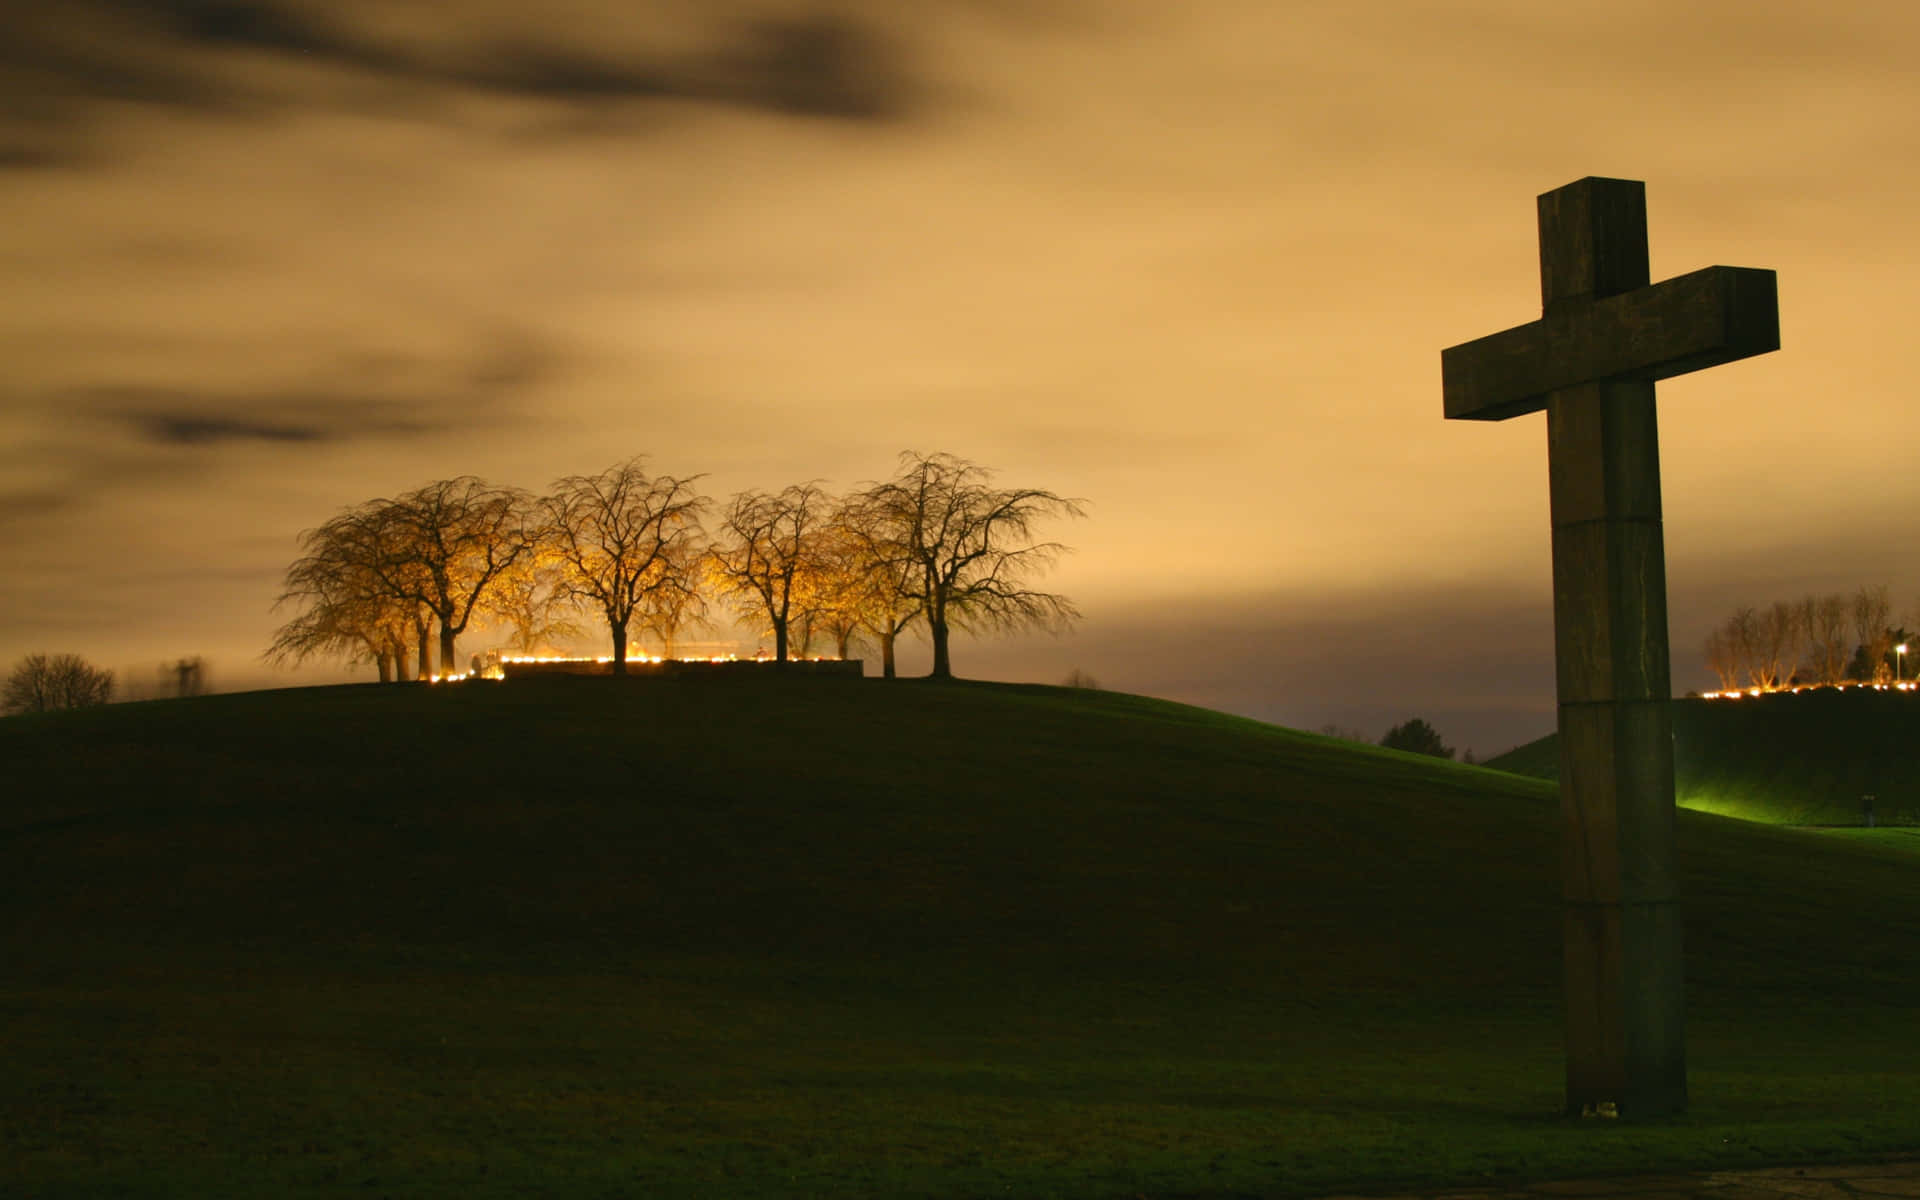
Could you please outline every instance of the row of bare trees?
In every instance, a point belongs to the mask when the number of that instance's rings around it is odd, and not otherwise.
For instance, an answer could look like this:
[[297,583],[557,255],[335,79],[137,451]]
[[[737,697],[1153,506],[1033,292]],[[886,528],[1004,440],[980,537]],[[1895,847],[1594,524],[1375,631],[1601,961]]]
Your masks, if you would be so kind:
[[775,662],[808,654],[816,638],[830,638],[843,658],[856,638],[869,637],[881,651],[884,675],[895,675],[894,644],[919,623],[933,645],[933,676],[951,677],[950,633],[1067,625],[1079,615],[1067,598],[1032,586],[1067,548],[1037,536],[1047,519],[1083,515],[1080,503],[1040,489],[994,487],[991,471],[953,455],[906,453],[894,478],[837,497],[811,481],[773,492],[749,489],[719,508],[696,488],[700,477],[649,476],[638,457],[591,476],[567,476],[538,496],[465,476],[354,506],[300,537],[303,554],[288,570],[280,605],[299,609],[278,632],[265,657],[281,665],[327,656],[374,662],[383,681],[406,678],[410,648],[420,677],[431,675],[430,635],[437,628],[440,671],[455,674],[455,642],[477,618],[506,627],[512,648],[527,653],[546,641],[581,635],[583,617],[605,625],[615,670],[622,674],[635,635],[654,636],[670,656],[683,630],[705,623],[715,600],[773,637]]
[[1709,635],[1705,644],[1706,663],[1724,690],[1749,689],[1768,691],[1794,684],[1835,686],[1851,681],[1878,683],[1890,679],[1899,667],[1892,648],[1904,641],[1905,631],[1894,626],[1887,585],[1862,586],[1856,592],[1806,596],[1796,602],[1778,601],[1764,608],[1750,606],[1739,609]]
[[10,670],[0,690],[0,712],[9,714],[45,712],[106,704],[111,699],[115,678],[111,671],[99,669],[75,654],[32,654],[25,657]]

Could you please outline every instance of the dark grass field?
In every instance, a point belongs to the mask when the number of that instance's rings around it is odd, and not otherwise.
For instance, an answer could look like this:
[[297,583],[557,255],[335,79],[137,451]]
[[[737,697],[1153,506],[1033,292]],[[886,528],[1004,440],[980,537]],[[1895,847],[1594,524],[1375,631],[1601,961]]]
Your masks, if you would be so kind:
[[[1852,825],[1864,823],[1863,797],[1871,795],[1877,824],[1920,825],[1920,696],[1860,688],[1823,689],[1729,700],[1680,700],[1674,702],[1676,794],[1681,806],[1755,821],[1795,825]],[[1549,736],[1488,761],[1488,766],[1545,779],[1558,778],[1558,738]]]
[[550,681],[435,689],[367,686],[223,696],[0,721],[0,1063],[0,1196],[1228,1197],[1293,1195],[1640,1169],[1871,1157],[1919,1145],[1920,841],[1788,830],[1683,812],[1694,1102],[1688,1116],[1661,1124],[1585,1123],[1560,1117],[1555,800],[1547,783],[1328,740],[1134,696],[1019,686],[832,681]]

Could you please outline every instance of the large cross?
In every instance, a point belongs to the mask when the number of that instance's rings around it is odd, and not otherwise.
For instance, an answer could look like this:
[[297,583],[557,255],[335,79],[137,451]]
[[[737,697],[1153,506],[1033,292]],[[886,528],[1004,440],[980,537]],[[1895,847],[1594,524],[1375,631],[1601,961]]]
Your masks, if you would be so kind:
[[1547,412],[1559,731],[1568,1110],[1573,1113],[1642,1116],[1678,1112],[1686,1106],[1682,948],[1673,843],[1674,795],[1668,642],[1654,381],[1779,348],[1776,277],[1773,271],[1714,266],[1650,286],[1644,184],[1589,177],[1538,197],[1542,319],[1442,351],[1445,417],[1496,421],[1543,409]]

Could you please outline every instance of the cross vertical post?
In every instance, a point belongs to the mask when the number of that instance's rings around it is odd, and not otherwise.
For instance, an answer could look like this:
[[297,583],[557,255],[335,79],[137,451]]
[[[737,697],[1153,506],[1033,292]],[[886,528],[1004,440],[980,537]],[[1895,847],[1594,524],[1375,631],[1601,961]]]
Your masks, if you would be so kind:
[[[1666,593],[1654,382],[1628,378],[1591,381],[1551,391],[1546,399],[1554,588],[1562,824],[1563,958],[1567,1035],[1567,1107],[1574,1112],[1652,1114],[1681,1111],[1687,1102],[1681,933],[1673,851],[1674,791]],[[1546,312],[1647,286],[1650,274],[1643,187],[1573,186],[1539,198],[1543,307]]]
[[1567,1109],[1579,1115],[1655,1116],[1683,1111],[1687,1103],[1681,927],[1674,850],[1674,772],[1655,380],[1778,348],[1777,288],[1773,271],[1714,267],[1651,286],[1643,183],[1590,177],[1541,196],[1538,203],[1543,312],[1541,320],[1443,351],[1445,414],[1450,418],[1499,420],[1543,409],[1547,413],[1560,763]]

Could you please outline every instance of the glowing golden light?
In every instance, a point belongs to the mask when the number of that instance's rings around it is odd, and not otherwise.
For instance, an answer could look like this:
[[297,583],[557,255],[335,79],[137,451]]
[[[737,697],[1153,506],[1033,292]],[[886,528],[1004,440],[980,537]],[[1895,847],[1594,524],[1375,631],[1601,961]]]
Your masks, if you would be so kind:
[[[776,663],[776,659],[769,655],[759,655],[746,659],[733,654],[706,656],[686,656],[669,659],[661,656],[628,655],[625,660],[628,664],[662,664],[667,662],[716,664],[745,662],[764,663]],[[506,655],[494,660],[502,666],[509,664],[583,664],[610,665],[613,661],[612,656],[512,655]],[[817,663],[846,661],[836,656],[789,656],[788,662],[799,663],[804,662]],[[502,677],[489,670],[485,677],[496,678]]]
[[1765,695],[1794,694],[1830,690],[1843,691],[1852,688],[1880,691],[1913,692],[1920,691],[1920,681],[1899,681],[1892,683],[1869,683],[1849,681],[1835,684],[1814,684],[1780,685],[1770,688],[1753,687],[1701,692],[1698,698],[1708,700],[1734,700]]

